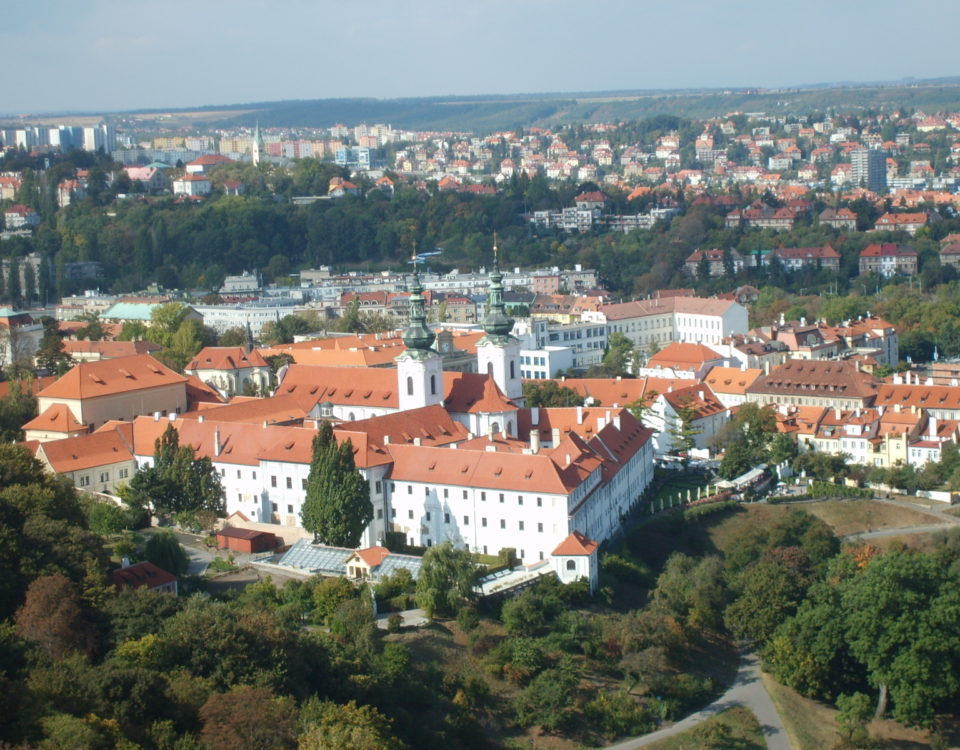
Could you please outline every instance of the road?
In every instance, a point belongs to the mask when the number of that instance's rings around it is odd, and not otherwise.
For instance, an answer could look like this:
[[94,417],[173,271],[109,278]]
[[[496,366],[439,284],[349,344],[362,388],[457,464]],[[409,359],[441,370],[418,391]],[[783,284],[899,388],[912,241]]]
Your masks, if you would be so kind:
[[610,746],[605,750],[634,750],[692,728],[720,712],[737,705],[744,706],[753,712],[758,719],[769,750],[791,750],[791,745],[779,715],[760,677],[760,660],[756,653],[745,650],[742,654],[737,674],[731,687],[715,701],[703,709],[687,717],[668,728]]

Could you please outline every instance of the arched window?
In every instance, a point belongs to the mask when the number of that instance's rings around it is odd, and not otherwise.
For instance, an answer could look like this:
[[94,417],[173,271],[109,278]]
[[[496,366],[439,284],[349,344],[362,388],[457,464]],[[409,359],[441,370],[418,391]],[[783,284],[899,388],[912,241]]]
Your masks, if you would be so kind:
[[437,391],[436,390],[436,376],[432,374],[430,377],[430,389],[431,395],[435,395]]
[[355,421],[356,419],[355,414],[352,412],[350,412],[348,416],[349,421]]
[[576,569],[576,565],[575,561],[571,559],[566,562],[566,569],[569,571],[575,571]]
[[491,430],[494,434],[500,431],[499,422],[494,422],[492,423],[491,424]]
[[413,395],[414,390],[413,389],[413,378],[408,375],[406,382],[406,387],[407,395]]
[[511,379],[515,379],[515,362],[511,360],[510,363],[510,377]]
[[493,376],[493,363],[488,361],[487,366],[487,374],[491,376]]

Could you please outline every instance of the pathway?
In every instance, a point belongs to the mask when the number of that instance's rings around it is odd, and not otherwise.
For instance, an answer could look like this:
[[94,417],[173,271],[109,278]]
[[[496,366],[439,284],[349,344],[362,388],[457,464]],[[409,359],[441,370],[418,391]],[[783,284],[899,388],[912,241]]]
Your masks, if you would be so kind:
[[668,728],[610,746],[605,750],[633,750],[690,729],[720,712],[737,705],[743,705],[754,713],[759,722],[769,750],[791,750],[791,745],[779,715],[760,677],[760,660],[755,652],[743,652],[737,674],[731,687],[715,701],[703,709],[687,717]]

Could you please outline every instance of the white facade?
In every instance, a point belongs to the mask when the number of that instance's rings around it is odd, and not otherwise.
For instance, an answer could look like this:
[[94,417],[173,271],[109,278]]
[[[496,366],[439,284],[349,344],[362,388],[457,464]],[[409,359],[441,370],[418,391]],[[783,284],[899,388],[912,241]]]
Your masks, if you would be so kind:
[[478,372],[492,375],[496,384],[507,398],[522,406],[523,398],[522,383],[520,369],[520,342],[512,336],[506,344],[495,343],[486,338],[481,340],[477,346]]
[[430,350],[425,356],[417,357],[407,352],[397,358],[398,391],[401,411],[437,404],[442,404],[444,395],[443,362],[439,354]]

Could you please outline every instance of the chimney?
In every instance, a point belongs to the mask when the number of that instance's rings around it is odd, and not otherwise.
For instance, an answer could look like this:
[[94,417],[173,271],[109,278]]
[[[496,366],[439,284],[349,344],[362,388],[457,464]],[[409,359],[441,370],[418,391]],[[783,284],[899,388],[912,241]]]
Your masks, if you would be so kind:
[[577,425],[583,424],[583,407],[581,406],[576,407],[577,411]]
[[205,418],[203,414],[200,414],[198,417],[198,421],[199,423],[203,423]]
[[621,375],[617,375],[616,378],[617,382],[621,382],[622,381],[622,377]]
[[607,423],[606,418],[601,416],[597,418],[597,431],[598,433],[603,430]]
[[384,445],[388,445],[391,443],[391,439],[390,435],[384,435],[383,440]]
[[539,425],[539,407],[531,407],[530,412],[531,425],[535,426]]
[[897,413],[901,413],[901,405],[898,403],[894,405],[894,412]]
[[746,362],[741,362],[740,367],[740,371],[743,372],[747,369]]
[[621,417],[619,411],[613,418],[613,422],[617,430],[621,430]]
[[771,369],[769,360],[766,360],[764,364],[764,371],[765,375],[769,375]]
[[176,416],[177,416],[175,412],[171,412],[167,414],[168,418],[168,421],[173,422],[176,420]]
[[153,414],[154,419],[155,423],[159,421],[161,415],[159,411],[155,411]]
[[553,446],[558,446],[560,441],[560,432],[559,428],[553,428],[551,435],[551,441]]
[[221,452],[220,431],[219,427],[215,427],[213,436],[214,448],[214,455],[219,456]]
[[929,430],[929,435],[931,439],[936,438],[937,432],[937,418],[931,415],[928,420]]
[[566,456],[565,467],[567,467],[572,463],[572,459],[571,454],[567,453]]
[[898,385],[903,384],[903,382],[902,378],[900,374],[894,374],[893,379],[893,384]]
[[530,429],[530,452],[535,455],[539,453],[541,448],[540,441],[540,434],[538,429]]
[[841,410],[839,407],[835,407],[834,412],[835,419],[840,420],[841,418]]
[[420,437],[414,437],[413,440],[413,445],[416,446],[421,446],[422,441]]

